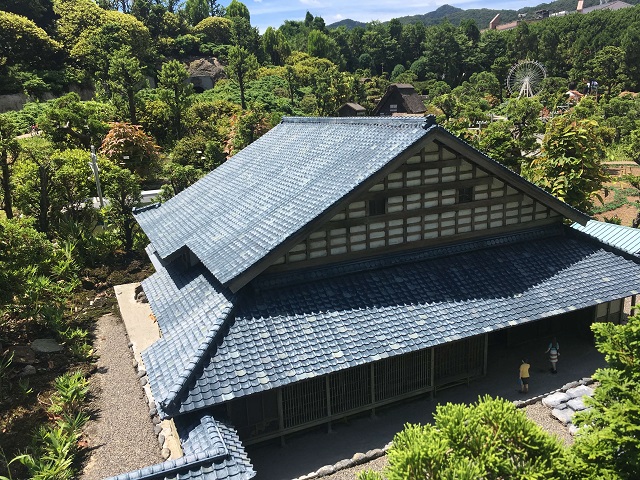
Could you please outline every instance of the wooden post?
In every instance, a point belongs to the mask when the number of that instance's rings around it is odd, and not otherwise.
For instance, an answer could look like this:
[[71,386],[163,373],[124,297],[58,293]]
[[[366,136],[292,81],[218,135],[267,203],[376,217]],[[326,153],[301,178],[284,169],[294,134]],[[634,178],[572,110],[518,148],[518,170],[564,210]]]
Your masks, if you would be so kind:
[[375,365],[373,362],[370,366],[370,387],[371,403],[373,406],[371,412],[371,418],[375,418],[376,415],[375,410],[375,404],[376,400],[375,391]]
[[277,403],[278,409],[279,425],[279,429],[281,433],[280,438],[280,442],[283,447],[286,445],[285,438],[282,433],[284,430],[284,420],[283,401],[282,388],[277,389]]
[[431,347],[431,362],[430,369],[431,387],[432,387],[430,396],[431,400],[433,400],[435,395],[435,388],[436,390],[435,383],[435,347]]
[[483,376],[486,376],[488,371],[488,353],[489,337],[488,333],[485,333],[484,337],[484,355],[483,372]]
[[[327,418],[331,418],[332,413],[331,408],[330,383],[329,378],[329,374],[325,378],[326,401],[327,403]],[[327,433],[331,433],[332,431],[332,425],[330,419],[327,425]]]

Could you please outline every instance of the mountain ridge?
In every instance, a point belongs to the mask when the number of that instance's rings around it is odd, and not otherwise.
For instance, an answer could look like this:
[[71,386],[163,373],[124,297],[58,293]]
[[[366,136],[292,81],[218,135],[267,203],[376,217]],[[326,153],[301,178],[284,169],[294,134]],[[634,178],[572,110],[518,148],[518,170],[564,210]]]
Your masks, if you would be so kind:
[[[500,9],[463,9],[447,4],[441,6],[435,10],[427,13],[400,17],[396,17],[402,24],[417,23],[421,22],[428,26],[437,25],[446,19],[456,26],[463,20],[474,20],[480,29],[488,28],[490,22],[496,14],[500,14],[500,22],[504,24],[517,20],[520,14],[526,14],[529,19],[539,10],[548,10],[552,13],[565,11],[568,13],[575,12],[577,7],[577,0],[556,0],[549,3],[543,3],[530,7],[523,7],[518,10]],[[366,27],[367,23],[349,19],[344,19],[327,26],[330,30],[344,25],[347,29],[358,27]],[[584,8],[600,4],[600,0],[584,0]],[[634,5],[640,3],[640,0],[623,0],[627,3]]]

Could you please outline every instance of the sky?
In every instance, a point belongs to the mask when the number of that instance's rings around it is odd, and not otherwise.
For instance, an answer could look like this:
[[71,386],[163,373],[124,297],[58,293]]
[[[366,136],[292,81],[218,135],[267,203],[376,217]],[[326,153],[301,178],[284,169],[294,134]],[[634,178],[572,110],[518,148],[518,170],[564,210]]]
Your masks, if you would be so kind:
[[[368,23],[373,20],[387,21],[393,18],[411,15],[421,15],[435,10],[442,5],[447,4],[464,9],[479,8],[502,9],[517,9],[527,6],[533,6],[539,4],[543,0],[517,0],[513,1],[507,0],[430,0],[424,1],[410,0],[263,0],[240,0],[248,7],[251,17],[251,24],[259,29],[262,34],[270,26],[277,28],[286,20],[304,20],[307,11],[316,16],[321,16],[327,25],[345,19],[350,19]],[[231,0],[221,0],[219,4],[227,6]]]

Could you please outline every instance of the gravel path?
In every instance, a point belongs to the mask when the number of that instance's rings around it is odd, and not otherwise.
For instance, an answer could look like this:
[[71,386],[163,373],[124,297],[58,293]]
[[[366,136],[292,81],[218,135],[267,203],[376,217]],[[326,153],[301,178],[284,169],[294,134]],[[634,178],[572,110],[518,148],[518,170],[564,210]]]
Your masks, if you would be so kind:
[[148,414],[148,408],[133,365],[133,357],[128,346],[128,339],[123,322],[116,315],[108,314],[98,319],[96,329],[96,340],[94,344],[98,357],[97,370],[90,380],[93,397],[91,407],[95,418],[90,421],[85,429],[86,440],[91,451],[81,479],[86,480],[95,480],[137,469],[162,461],[159,445],[153,431],[153,425]]

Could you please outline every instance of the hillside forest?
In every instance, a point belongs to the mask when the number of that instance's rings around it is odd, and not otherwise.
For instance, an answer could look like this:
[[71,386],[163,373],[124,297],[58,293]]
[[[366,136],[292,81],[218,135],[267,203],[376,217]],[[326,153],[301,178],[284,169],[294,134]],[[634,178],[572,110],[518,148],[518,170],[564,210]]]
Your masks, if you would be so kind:
[[[68,388],[84,399],[92,358],[91,331],[96,311],[86,309],[86,298],[109,297],[109,286],[144,277],[146,240],[132,217],[132,210],[140,204],[143,190],[157,190],[157,200],[170,199],[273,127],[285,116],[333,116],[347,102],[359,103],[370,114],[391,83],[412,84],[438,122],[488,155],[577,208],[592,215],[629,203],[635,212],[640,189],[640,177],[628,175],[624,186],[609,184],[604,162],[631,162],[640,158],[640,67],[640,7],[558,16],[537,21],[521,21],[514,30],[486,30],[469,18],[443,19],[435,25],[396,19],[384,23],[373,21],[364,26],[328,28],[323,19],[308,12],[304,21],[289,21],[260,33],[252,24],[248,7],[234,0],[225,8],[211,0],[3,0],[0,7],[0,98],[22,98],[21,106],[0,113],[0,412],[0,429],[6,440],[0,447],[0,468],[23,451],[32,452],[11,463],[18,475],[57,465],[47,452],[64,440],[71,444],[63,453],[65,478],[74,478],[79,464],[76,456],[84,416],[71,420],[40,398],[62,399],[54,388]],[[65,354],[29,381],[22,376],[14,346],[28,343],[36,335],[52,335],[65,347]],[[513,95],[504,86],[511,67],[524,60],[533,60],[544,66],[547,75],[533,97]],[[207,89],[191,78],[204,68],[213,85]],[[81,415],[80,400],[75,399],[67,414]],[[44,425],[35,441],[28,426]],[[581,92],[579,101],[568,98],[568,89]],[[596,80],[599,88],[589,90],[586,84]],[[54,377],[67,374],[61,385]]]

